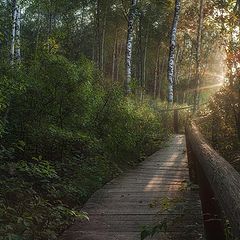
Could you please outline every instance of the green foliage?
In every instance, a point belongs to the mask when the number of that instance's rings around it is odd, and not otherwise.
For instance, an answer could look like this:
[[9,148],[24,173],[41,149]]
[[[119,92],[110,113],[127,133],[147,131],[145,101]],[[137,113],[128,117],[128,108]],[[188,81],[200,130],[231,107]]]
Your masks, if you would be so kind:
[[[9,203],[0,202],[1,209],[0,214],[0,222],[1,220],[0,231],[1,235],[0,239],[21,239],[25,240],[36,239],[57,239],[56,229],[63,229],[74,219],[87,219],[87,214],[79,212],[72,209],[61,203],[56,204],[54,205],[38,196],[37,194],[30,190],[27,192],[25,188],[25,192],[15,192],[16,196],[22,194],[23,199],[19,199],[18,198],[19,202],[15,202],[15,204],[9,206]],[[11,203],[13,204],[13,200]]]
[[35,164],[22,161],[18,162],[9,162],[9,160],[4,163],[6,164],[1,164],[0,172],[2,177],[0,182],[1,186],[0,195],[0,239],[27,239],[56,239],[56,229],[65,229],[70,222],[77,218],[87,218],[86,214],[75,210],[64,204],[61,200],[53,199],[55,191],[54,183],[58,178],[56,171],[53,168],[46,160]]
[[[42,162],[36,163],[29,163],[25,161],[21,161],[16,164],[16,170],[17,172],[25,177],[33,178],[31,177],[33,177],[37,179],[42,180],[40,179],[49,180],[54,179],[58,177],[56,172],[53,166],[51,166],[49,162],[40,160]],[[34,160],[38,160],[37,158],[34,158]]]
[[[194,191],[195,185],[189,182],[183,181],[178,190],[179,194],[174,197],[169,197],[165,196],[161,198],[157,198],[152,200],[149,204],[149,208],[153,208],[158,209],[158,213],[156,214],[157,220],[154,224],[143,226],[141,232],[141,240],[145,239],[149,237],[152,238],[158,233],[163,232],[161,233],[171,232],[176,226],[181,224],[185,221],[185,217],[189,216],[189,210],[187,206],[188,198],[187,200],[188,191]],[[181,232],[185,234],[190,232],[195,229],[194,225],[185,226],[185,229]],[[178,213],[176,216],[176,212]]]
[[199,124],[205,137],[212,143],[213,147],[223,155],[236,169],[240,171],[239,157],[240,155],[239,149],[240,145],[240,114],[239,116],[240,109],[239,105],[240,99],[238,85],[237,81],[236,84],[232,86],[225,86],[218,92],[212,98],[208,106],[199,113]]
[[153,227],[148,226],[147,228],[147,226],[143,227],[143,229],[141,233],[141,240],[143,240],[147,238],[147,237],[151,237],[151,238],[156,234],[162,231],[166,232],[167,230],[167,223],[168,222],[164,221],[163,222],[158,224]]
[[29,66],[14,74],[6,74],[6,83],[9,79],[20,80],[13,88],[6,84],[7,91],[1,93],[5,99],[6,104],[3,108],[2,144],[0,152],[1,161],[0,166],[1,181],[0,200],[1,209],[0,214],[0,240],[14,239],[31,240],[55,239],[75,218],[87,219],[86,214],[77,210],[88,198],[95,191],[127,167],[137,164],[144,156],[154,151],[171,133],[163,122],[167,120],[146,101],[141,103],[135,98],[126,98],[120,86],[107,86],[90,61],[83,57],[74,64],[61,55],[43,53],[39,55]]
[[[86,218],[85,214],[76,210],[87,200],[91,193],[118,174],[125,168],[136,164],[160,145],[173,131],[173,111],[159,111],[168,109],[165,103],[156,104],[145,95],[157,92],[162,101],[166,99],[168,82],[166,74],[167,70],[166,62],[169,46],[169,30],[171,26],[174,7],[174,0],[145,0],[138,3],[138,14],[134,28],[134,43],[132,65],[132,90],[137,93],[142,92],[145,100],[139,101],[139,96],[125,97],[122,90],[125,73],[124,50],[128,25],[125,20],[131,1],[100,1],[96,8],[96,1],[77,0],[71,1],[62,0],[54,1],[22,0],[18,2],[22,10],[20,43],[21,63],[10,64],[9,54],[12,42],[13,16],[12,1],[0,1],[0,135],[1,139],[0,160],[1,187],[0,192],[0,240],[15,239],[38,240],[55,239],[74,218]],[[184,16],[180,22],[176,63],[175,96],[178,102],[192,104],[195,85],[194,67],[196,52],[195,35],[197,27],[198,13],[195,2],[185,1],[182,8]],[[228,37],[219,32],[222,26],[227,26],[227,31],[233,31],[238,24],[237,17],[231,18],[229,11],[225,12],[213,2],[207,2],[202,51],[202,64],[206,66],[211,57],[220,58],[212,53],[217,39],[228,41]],[[240,122],[233,121],[234,117],[228,105],[213,104],[211,117],[213,121],[220,119],[222,131],[227,136],[223,145],[221,136],[213,141],[219,149],[233,150],[240,146],[231,141],[234,130],[233,123],[240,127]],[[186,110],[179,112],[180,130],[182,131],[190,113]],[[152,229],[145,229],[145,235],[152,235],[160,229],[161,224]],[[222,62],[218,60],[217,70],[211,75],[219,74],[219,69]],[[224,7],[232,8],[233,0]],[[225,17],[216,14],[212,12],[222,12]],[[206,67],[208,79],[211,71]],[[216,112],[213,107],[221,105]],[[226,125],[230,115],[230,126]],[[234,100],[235,108],[240,105]],[[228,94],[223,94],[226,101]],[[234,68],[239,64],[233,63]],[[20,44],[16,41],[15,47]]]
[[225,220],[224,225],[224,231],[226,240],[235,240],[237,239],[233,237],[235,236],[233,236],[231,226],[229,220]]

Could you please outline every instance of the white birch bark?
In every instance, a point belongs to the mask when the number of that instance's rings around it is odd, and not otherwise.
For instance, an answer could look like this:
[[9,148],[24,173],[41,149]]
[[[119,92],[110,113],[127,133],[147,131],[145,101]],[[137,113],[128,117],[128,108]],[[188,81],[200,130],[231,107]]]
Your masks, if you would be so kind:
[[127,94],[131,93],[130,82],[131,82],[132,68],[132,55],[133,41],[133,37],[134,23],[136,12],[137,0],[132,0],[131,3],[131,7],[129,11],[128,18],[128,26],[126,50],[126,75],[125,86],[126,94]]
[[12,35],[10,53],[10,61],[12,65],[15,63],[15,59],[18,63],[19,62],[21,58],[20,41],[20,36],[21,14],[21,10],[20,5],[17,0],[13,0],[12,3]]
[[15,28],[16,34],[16,40],[15,55],[16,61],[19,63],[21,60],[21,47],[20,45],[21,41],[20,43],[21,31],[20,33],[21,29],[21,9],[20,5],[17,5],[17,9],[16,24],[16,30]]
[[17,2],[18,1],[14,0],[12,2],[12,36],[11,43],[10,54],[10,58],[11,64],[14,64],[15,56],[15,49],[16,37],[16,33],[17,17],[18,13],[17,12]]
[[168,101],[171,105],[173,103],[174,97],[174,74],[175,56],[175,52],[177,36],[177,28],[179,20],[180,14],[181,4],[181,0],[175,0],[175,11],[174,16],[171,33],[170,46],[169,54],[168,69]]
[[197,45],[196,62],[196,78],[195,87],[196,89],[194,95],[194,111],[196,111],[198,109],[200,100],[200,89],[199,91],[200,85],[200,81],[201,75],[200,77],[201,68],[200,63],[201,65],[201,46],[202,38],[203,20],[203,19],[204,1],[205,0],[200,0],[200,7],[199,20],[197,38]]

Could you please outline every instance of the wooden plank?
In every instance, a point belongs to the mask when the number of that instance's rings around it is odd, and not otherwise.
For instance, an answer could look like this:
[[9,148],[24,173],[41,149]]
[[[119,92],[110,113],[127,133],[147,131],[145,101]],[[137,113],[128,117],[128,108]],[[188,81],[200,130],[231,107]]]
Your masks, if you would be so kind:
[[[118,232],[112,233],[97,231],[93,231],[89,232],[79,231],[80,232],[71,233],[71,235],[67,236],[65,236],[64,240],[83,240],[81,239],[88,240],[138,240],[140,239],[140,233],[130,232]],[[192,233],[181,231],[182,232],[170,233],[165,233],[167,234],[161,233],[156,235],[155,237],[151,238],[151,240],[199,240],[203,240],[204,238],[203,234],[201,232],[197,232],[197,231]],[[150,240],[150,238],[149,238],[145,240]]]
[[[89,218],[95,220],[103,221],[108,222],[122,222],[126,221],[133,222],[149,222],[149,223],[158,221],[160,217],[160,219],[165,218],[171,216],[168,214],[168,213],[156,215],[149,214],[141,214],[143,215],[135,214],[108,214],[106,218],[105,219],[105,215],[97,214],[93,213],[95,214],[89,214]],[[185,219],[193,221],[202,221],[202,216],[197,214],[187,214],[183,216],[184,218]],[[171,217],[174,219],[175,217],[179,217],[179,215],[177,214],[172,214]],[[83,223],[91,224],[91,221],[86,221]],[[79,229],[77,225],[73,225],[77,228],[75,229]]]
[[[183,187],[189,180],[184,136],[175,135],[168,147],[157,152],[151,156],[136,169],[132,169],[107,184],[101,189],[92,195],[92,196],[82,209],[89,213],[90,222],[77,222],[68,230],[63,235],[59,240],[140,240],[140,235],[142,227],[156,224],[167,218],[168,226],[166,233],[162,233],[151,239],[172,240],[204,239],[204,235],[202,214],[198,191],[188,191]],[[165,208],[166,201],[170,203],[178,198],[177,203],[173,203],[172,211],[167,211]]]

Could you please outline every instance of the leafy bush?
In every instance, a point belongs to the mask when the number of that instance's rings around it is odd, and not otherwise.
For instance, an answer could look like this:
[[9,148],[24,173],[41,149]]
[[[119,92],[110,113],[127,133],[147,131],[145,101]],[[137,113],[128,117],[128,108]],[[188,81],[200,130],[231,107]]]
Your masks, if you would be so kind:
[[240,171],[240,151],[239,153],[240,145],[240,98],[239,91],[237,83],[233,86],[225,86],[218,92],[215,95],[210,101],[207,107],[200,112],[199,113],[199,118],[198,123],[201,128],[203,133],[217,151],[230,161],[236,169]]
[[84,58],[73,64],[62,56],[44,54],[26,69],[21,69],[21,78],[24,85],[12,94],[10,107],[4,107],[8,110],[6,115],[7,119],[2,140],[0,170],[1,178],[0,203],[1,207],[0,218],[0,239],[18,239],[27,240],[54,239],[76,218],[86,219],[86,215],[78,210],[91,194],[127,167],[137,164],[142,158],[155,150],[169,136],[171,123],[166,121],[166,117],[154,109],[148,101],[141,103],[134,97],[125,97],[120,86],[108,86],[95,70],[91,62]]

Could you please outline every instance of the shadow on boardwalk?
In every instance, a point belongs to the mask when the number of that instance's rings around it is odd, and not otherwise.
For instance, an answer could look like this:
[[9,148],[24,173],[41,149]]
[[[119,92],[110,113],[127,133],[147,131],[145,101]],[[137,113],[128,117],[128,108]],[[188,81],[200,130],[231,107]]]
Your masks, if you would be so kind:
[[[191,240],[203,239],[203,225],[201,207],[198,191],[188,190],[184,187],[189,180],[185,142],[185,137],[182,135],[175,135],[166,148],[157,152],[151,156],[137,168],[128,172],[122,176],[113,180],[94,194],[85,205],[83,210],[89,214],[90,222],[77,222],[64,233],[60,240],[140,240],[141,229],[145,226],[151,226],[160,222],[166,219],[169,224],[165,232],[161,232],[151,239],[158,240],[174,239],[175,240]],[[173,210],[167,209],[171,205],[172,199],[176,199],[176,205],[172,206]]]

